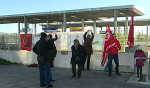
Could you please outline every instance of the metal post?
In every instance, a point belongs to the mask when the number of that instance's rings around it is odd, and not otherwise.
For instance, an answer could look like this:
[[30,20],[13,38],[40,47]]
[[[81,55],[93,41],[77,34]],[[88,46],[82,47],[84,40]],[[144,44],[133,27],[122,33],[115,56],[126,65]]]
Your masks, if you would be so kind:
[[[47,20],[47,27],[49,27],[49,20]],[[44,32],[47,32],[47,30],[44,30]]]
[[149,25],[147,23],[147,30],[146,34],[147,32],[146,37],[146,44],[148,44],[148,27]]
[[18,35],[20,35],[20,22],[18,22]]
[[117,27],[117,10],[115,8],[114,13],[114,32],[116,35]]
[[102,32],[102,28],[101,26],[101,30]]
[[94,20],[94,26],[93,24],[94,28],[94,33],[97,34],[96,25],[96,20]]
[[62,32],[64,32],[63,23],[62,21]]
[[125,29],[125,25],[124,28],[124,34],[126,32]]
[[34,28],[35,36],[36,36],[37,31],[36,24],[35,22],[35,30]]
[[24,22],[25,30],[25,34],[27,34],[27,16],[24,16]]
[[127,36],[128,34],[128,15],[126,15],[125,27],[125,29],[126,31],[125,30]]
[[65,33],[66,31],[66,13],[64,13],[63,18],[63,26],[64,28],[63,27]]
[[[18,22],[18,33],[17,44],[18,44],[19,43],[20,45],[20,22]],[[17,45],[17,46],[18,46],[19,45]]]
[[84,31],[84,19],[82,17],[82,31]]

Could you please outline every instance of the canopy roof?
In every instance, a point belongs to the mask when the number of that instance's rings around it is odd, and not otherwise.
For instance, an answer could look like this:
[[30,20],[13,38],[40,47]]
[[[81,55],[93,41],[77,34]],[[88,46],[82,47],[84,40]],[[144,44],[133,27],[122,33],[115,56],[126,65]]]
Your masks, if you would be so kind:
[[21,22],[19,23],[24,23],[24,16],[27,16],[27,22],[30,23],[46,23],[48,19],[50,23],[57,22],[55,21],[59,22],[63,22],[63,17],[64,13],[66,14],[66,18],[67,20],[65,21],[69,22],[76,21],[81,21],[83,18],[85,21],[92,20],[98,20],[106,18],[113,18],[114,16],[114,11],[116,8],[117,12],[117,17],[125,17],[126,15],[130,16],[131,15],[132,7],[134,10],[134,16],[143,16],[144,14],[143,9],[141,10],[142,9],[134,5],[125,5],[123,6],[119,6],[103,7],[94,8],[80,9],[71,10],[55,11],[46,12],[32,13],[22,14],[8,15],[4,15],[0,16],[0,24],[9,23],[16,23]]

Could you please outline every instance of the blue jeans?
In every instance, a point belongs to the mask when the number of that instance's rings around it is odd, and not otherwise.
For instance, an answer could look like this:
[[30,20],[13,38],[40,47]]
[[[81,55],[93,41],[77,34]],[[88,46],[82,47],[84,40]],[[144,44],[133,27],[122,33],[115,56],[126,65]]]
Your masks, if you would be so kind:
[[39,65],[39,69],[40,77],[40,85],[43,85],[46,79],[46,85],[49,86],[50,84],[50,78],[49,80],[50,76],[50,63],[49,62],[45,62],[45,64],[43,65]]
[[119,65],[118,54],[109,54],[108,52],[108,62],[109,74],[113,73],[112,72],[112,60],[113,58],[116,65],[116,74],[119,70]]
[[51,67],[49,73],[50,71],[50,79],[52,79],[52,76]]

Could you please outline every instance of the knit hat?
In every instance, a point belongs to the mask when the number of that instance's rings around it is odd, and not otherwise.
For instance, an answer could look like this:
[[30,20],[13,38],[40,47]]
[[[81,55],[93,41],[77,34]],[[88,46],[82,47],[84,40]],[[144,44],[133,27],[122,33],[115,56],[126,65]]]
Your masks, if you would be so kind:
[[47,36],[48,35],[44,32],[41,32],[41,38],[46,38]]
[[137,50],[142,50],[142,47],[140,46],[138,46]]

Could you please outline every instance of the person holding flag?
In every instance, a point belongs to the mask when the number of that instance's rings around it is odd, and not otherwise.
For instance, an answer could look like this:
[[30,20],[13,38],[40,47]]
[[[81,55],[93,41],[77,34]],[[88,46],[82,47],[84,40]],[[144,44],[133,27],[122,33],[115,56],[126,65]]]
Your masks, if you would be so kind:
[[116,39],[116,35],[111,33],[113,32],[111,31],[109,26],[107,22],[105,37],[104,47],[102,59],[101,66],[104,66],[107,59],[107,55],[108,57],[108,61],[109,75],[107,76],[111,76],[112,70],[112,59],[114,59],[116,66],[116,74],[120,75],[119,70],[119,65],[118,54],[118,50],[122,49],[121,48],[119,41]]
[[117,75],[121,75],[119,72],[119,65],[118,54],[118,50],[122,49],[121,48],[120,44],[116,37],[116,34],[113,34],[113,35],[115,42],[115,46],[114,46],[110,48],[109,48],[107,52],[108,52],[108,61],[109,75],[107,76],[111,76],[112,70],[112,60],[113,58],[116,65],[116,73]]

